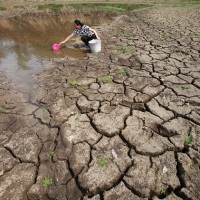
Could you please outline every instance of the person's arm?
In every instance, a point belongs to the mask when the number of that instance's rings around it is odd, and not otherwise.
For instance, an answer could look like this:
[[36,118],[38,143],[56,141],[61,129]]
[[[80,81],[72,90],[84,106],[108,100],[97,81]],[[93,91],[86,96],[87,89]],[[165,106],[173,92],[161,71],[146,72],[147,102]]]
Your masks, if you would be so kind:
[[101,39],[100,38],[95,30],[89,27],[89,30],[93,32],[94,32],[95,36],[96,34],[97,39]]
[[60,42],[60,44],[59,45],[63,44],[72,38],[75,34],[73,33],[67,37],[64,41]]

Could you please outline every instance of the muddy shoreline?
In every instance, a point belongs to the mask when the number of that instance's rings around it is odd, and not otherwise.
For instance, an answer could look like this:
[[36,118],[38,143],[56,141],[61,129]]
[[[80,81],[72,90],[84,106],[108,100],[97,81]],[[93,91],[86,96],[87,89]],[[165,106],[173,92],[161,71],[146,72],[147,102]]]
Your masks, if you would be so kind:
[[69,58],[56,59],[46,65],[46,70],[36,76],[39,87],[35,89],[35,95],[27,98],[16,91],[1,74],[0,79],[0,125],[1,129],[0,136],[0,199],[9,200],[26,200],[41,199],[76,200],[80,199],[107,200],[115,199],[154,200],[165,198],[169,200],[176,200],[187,199],[198,200],[200,195],[198,187],[200,183],[199,171],[200,159],[200,75],[199,68],[200,60],[199,56],[200,10],[196,8],[167,8],[163,7],[131,12],[129,16],[123,15],[116,18],[112,23],[99,27],[98,31],[102,41],[102,52],[95,54],[87,53],[88,59],[80,60]]

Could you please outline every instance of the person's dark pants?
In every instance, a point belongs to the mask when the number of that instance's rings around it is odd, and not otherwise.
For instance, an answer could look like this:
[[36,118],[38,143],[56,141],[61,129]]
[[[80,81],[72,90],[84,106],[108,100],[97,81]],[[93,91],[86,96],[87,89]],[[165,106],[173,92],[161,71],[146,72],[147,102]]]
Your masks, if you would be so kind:
[[88,45],[90,40],[95,39],[96,39],[96,35],[94,34],[90,37],[86,36],[82,36],[81,39],[85,44],[87,46]]

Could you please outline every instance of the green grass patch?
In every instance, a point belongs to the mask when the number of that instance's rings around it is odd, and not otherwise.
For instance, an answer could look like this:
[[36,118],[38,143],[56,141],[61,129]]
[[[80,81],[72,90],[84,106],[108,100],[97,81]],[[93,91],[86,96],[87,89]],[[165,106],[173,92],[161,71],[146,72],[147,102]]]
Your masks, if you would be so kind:
[[59,72],[53,72],[53,77],[58,77],[60,75]]
[[186,90],[191,89],[191,86],[189,85],[183,85],[185,86],[181,86],[182,91],[183,90]]
[[134,46],[121,46],[121,48],[119,49],[123,50],[123,53],[127,55],[132,52],[135,48]]
[[108,162],[104,157],[103,157],[99,159],[98,162],[98,166],[102,168],[107,166]]
[[1,107],[0,108],[0,113],[3,113],[7,110],[5,108]]
[[162,38],[164,39],[168,39],[171,35],[168,33],[164,33],[166,34],[163,34]]
[[78,82],[75,80],[74,80],[70,82],[71,85],[75,87],[78,86]]
[[188,134],[190,135],[186,136],[184,143],[184,144],[187,148],[192,142],[192,135]]
[[127,73],[124,69],[120,69],[116,72],[121,75],[126,75]]
[[115,51],[114,52],[113,50],[112,55],[118,55],[119,53]]
[[42,181],[42,185],[44,186],[48,186],[53,184],[53,180],[50,178],[44,178]]
[[96,10],[104,10],[118,12],[122,12],[131,11],[137,9],[148,7],[150,7],[153,5],[145,4],[124,4],[108,3],[82,3],[78,4],[67,4],[70,6],[74,8],[82,9],[84,8]]
[[113,77],[109,76],[102,76],[104,77],[100,77],[99,80],[100,82],[105,83],[103,84],[109,83],[113,81]]
[[77,89],[81,91],[87,90],[86,89],[84,86],[80,85],[80,87],[79,85]]
[[55,152],[53,150],[50,154],[50,158],[51,156],[53,158],[55,154]]
[[193,33],[193,37],[194,36],[200,37],[200,33]]
[[8,9],[7,8],[2,6],[0,6],[0,11],[4,11]]
[[56,13],[60,13],[60,12],[63,7],[63,5],[61,4],[46,4],[44,5],[38,5],[38,8],[39,10],[50,9]]

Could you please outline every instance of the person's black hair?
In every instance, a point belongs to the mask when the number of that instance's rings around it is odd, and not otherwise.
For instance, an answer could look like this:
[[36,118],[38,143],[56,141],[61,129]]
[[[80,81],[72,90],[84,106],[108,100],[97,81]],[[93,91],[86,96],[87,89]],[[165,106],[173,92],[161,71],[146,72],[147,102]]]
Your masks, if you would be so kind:
[[82,27],[84,25],[80,20],[76,20],[73,22],[77,25],[80,25]]

